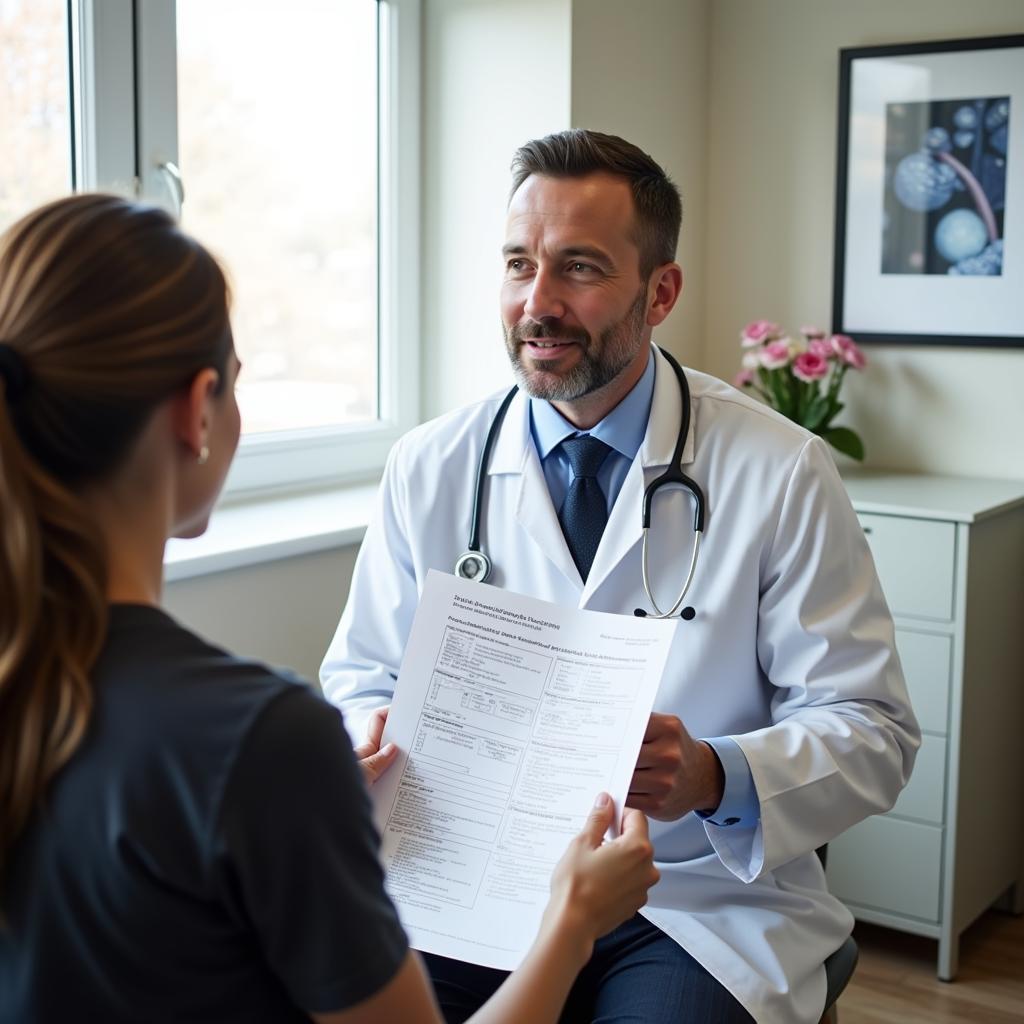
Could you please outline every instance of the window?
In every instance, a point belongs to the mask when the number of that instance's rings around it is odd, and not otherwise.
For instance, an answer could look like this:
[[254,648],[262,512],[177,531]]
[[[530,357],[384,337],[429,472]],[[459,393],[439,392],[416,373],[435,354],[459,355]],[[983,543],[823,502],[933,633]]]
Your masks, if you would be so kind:
[[393,440],[417,421],[418,405],[419,0],[75,0],[0,0],[0,146],[25,157],[0,179],[0,227],[33,206],[72,187],[118,191],[164,205],[224,263],[232,283],[234,336],[244,369],[238,385],[244,436],[226,488],[233,495],[364,477],[379,469]]
[[[243,369],[238,391],[246,431],[252,434],[373,422],[378,414],[377,347],[377,6],[374,0],[268,0],[177,0],[178,155],[187,195],[182,224],[226,260],[233,282],[233,325]],[[293,35],[289,45],[282,45],[282,33]]]
[[0,175],[0,232],[34,207],[70,191],[73,184],[67,14],[65,0],[0,0],[0,152],[6,155]]

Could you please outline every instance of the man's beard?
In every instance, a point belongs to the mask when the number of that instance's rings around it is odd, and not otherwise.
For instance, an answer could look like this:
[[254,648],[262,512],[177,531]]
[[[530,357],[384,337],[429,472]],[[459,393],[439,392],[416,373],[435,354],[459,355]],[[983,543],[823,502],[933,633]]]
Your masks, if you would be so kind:
[[[532,397],[552,401],[572,401],[599,390],[613,381],[636,357],[646,320],[647,287],[642,287],[632,305],[623,318],[602,331],[597,342],[586,331],[538,321],[521,322],[509,327],[503,325],[507,349],[518,384]],[[545,339],[577,342],[581,350],[581,357],[573,367],[561,373],[541,367],[527,368],[523,351],[525,341]]]

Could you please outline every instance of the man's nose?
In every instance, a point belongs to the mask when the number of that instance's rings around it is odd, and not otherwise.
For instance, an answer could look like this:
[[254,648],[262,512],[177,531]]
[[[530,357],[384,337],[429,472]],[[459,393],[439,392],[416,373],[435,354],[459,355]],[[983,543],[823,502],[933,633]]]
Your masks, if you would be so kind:
[[524,312],[532,319],[538,321],[547,318],[561,319],[566,314],[566,308],[556,276],[542,268],[534,275],[524,307]]

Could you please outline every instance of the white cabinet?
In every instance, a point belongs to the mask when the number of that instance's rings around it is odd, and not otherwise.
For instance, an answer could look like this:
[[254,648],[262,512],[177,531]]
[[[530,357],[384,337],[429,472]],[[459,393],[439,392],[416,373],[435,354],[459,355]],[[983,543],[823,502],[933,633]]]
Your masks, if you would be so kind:
[[981,913],[1004,895],[1018,913],[1024,909],[1024,543],[1024,482],[859,472],[844,479],[870,545],[882,585],[895,620],[897,647],[924,738],[910,783],[889,813],[862,822],[829,844],[828,875],[830,887],[860,919],[936,938],[939,942],[938,975],[948,981],[956,974],[959,934]]

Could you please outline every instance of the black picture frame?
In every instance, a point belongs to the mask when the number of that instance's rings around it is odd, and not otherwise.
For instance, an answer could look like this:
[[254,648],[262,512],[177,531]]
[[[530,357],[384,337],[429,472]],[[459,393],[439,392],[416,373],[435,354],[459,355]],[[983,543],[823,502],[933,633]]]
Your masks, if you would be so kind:
[[840,49],[832,321],[833,332],[850,335],[859,342],[984,347],[1024,347],[1024,34],[969,39]]

